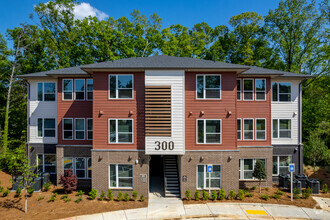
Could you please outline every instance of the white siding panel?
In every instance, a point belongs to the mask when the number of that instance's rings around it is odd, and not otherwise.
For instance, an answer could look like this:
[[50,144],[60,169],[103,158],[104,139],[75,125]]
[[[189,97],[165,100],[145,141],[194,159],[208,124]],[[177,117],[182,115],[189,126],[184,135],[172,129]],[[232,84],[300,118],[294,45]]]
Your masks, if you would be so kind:
[[272,101],[271,106],[271,111],[272,119],[291,119],[291,137],[290,139],[286,139],[272,138],[272,144],[284,145],[297,144],[299,143],[298,138],[298,134],[299,130],[298,126],[299,122],[298,123],[299,118],[298,114],[299,114],[298,108],[299,102],[298,104],[299,92],[299,85],[300,81],[299,80],[281,79],[272,79],[272,83],[275,82],[290,82],[291,84],[291,102],[276,102]]
[[38,101],[37,98],[37,94],[38,82],[55,82],[56,84],[56,93],[57,91],[57,80],[55,79],[41,79],[39,80],[29,80],[30,88],[30,98],[28,108],[29,116],[28,114],[29,120],[29,130],[28,139],[29,143],[46,143],[51,144],[49,143],[56,144],[57,142],[57,124],[56,127],[56,137],[47,138],[37,137],[37,119],[40,118],[55,118],[56,124],[57,122],[57,93],[56,96],[56,101]]
[[[185,97],[184,78],[184,71],[177,70],[177,71],[150,70],[145,72],[145,86],[152,86],[171,85],[171,100],[172,110],[171,108],[172,133],[171,137],[160,137],[146,136],[146,154],[156,155],[154,154],[163,155],[184,155],[185,149],[185,132],[184,109]],[[174,143],[174,150],[155,150],[156,145],[154,141],[160,141],[161,143],[164,141],[168,142],[173,141]]]

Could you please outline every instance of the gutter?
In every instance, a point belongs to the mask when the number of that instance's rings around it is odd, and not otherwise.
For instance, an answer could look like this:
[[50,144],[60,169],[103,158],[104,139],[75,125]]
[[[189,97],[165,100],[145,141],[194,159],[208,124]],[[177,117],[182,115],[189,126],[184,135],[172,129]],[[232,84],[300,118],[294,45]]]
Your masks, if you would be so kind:
[[29,137],[30,133],[30,110],[29,112],[30,106],[30,84],[26,79],[27,86],[28,84],[27,91],[27,137],[26,148],[26,152],[28,160],[30,159],[29,145],[30,135]]

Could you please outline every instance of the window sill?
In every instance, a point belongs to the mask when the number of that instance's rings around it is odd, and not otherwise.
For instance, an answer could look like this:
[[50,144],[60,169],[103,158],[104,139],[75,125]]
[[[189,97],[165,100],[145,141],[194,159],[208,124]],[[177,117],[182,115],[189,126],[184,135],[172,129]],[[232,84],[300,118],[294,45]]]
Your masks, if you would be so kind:
[[[259,180],[257,179],[239,179],[239,181],[253,182],[259,182]],[[261,181],[261,182],[265,182],[268,180],[264,179],[262,180]]]
[[129,187],[125,188],[126,187],[121,187],[115,188],[117,187],[109,187],[109,189],[116,190],[133,190],[133,187]]

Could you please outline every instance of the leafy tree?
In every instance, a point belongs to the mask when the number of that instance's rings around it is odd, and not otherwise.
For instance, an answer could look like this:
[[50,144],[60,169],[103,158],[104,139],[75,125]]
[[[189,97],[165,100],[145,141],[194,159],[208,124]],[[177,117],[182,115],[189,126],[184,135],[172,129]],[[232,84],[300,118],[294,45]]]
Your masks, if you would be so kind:
[[72,192],[72,191],[77,189],[77,178],[73,173],[72,169],[69,169],[64,171],[64,175],[61,175],[59,183],[60,184],[62,185],[66,193],[68,193]]
[[267,178],[267,172],[266,174],[265,164],[264,164],[259,160],[257,160],[255,166],[255,167],[253,171],[253,177],[257,178],[259,181],[259,193],[261,193],[261,182],[262,180]]

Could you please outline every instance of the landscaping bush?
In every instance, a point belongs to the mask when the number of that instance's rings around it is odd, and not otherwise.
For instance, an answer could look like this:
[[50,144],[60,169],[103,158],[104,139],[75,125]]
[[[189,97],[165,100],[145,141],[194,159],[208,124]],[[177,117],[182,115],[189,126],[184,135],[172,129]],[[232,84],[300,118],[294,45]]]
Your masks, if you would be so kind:
[[138,192],[137,191],[133,191],[132,194],[133,200],[136,201],[138,197]]
[[209,199],[209,193],[207,191],[203,191],[202,194],[202,198],[204,201]]
[[269,196],[265,194],[264,194],[260,196],[262,197],[261,198],[267,201],[269,198]]
[[68,195],[64,195],[62,196],[61,196],[60,200],[61,198],[61,200],[69,198],[68,197]]
[[304,199],[308,199],[310,196],[312,192],[312,189],[309,187],[305,190],[304,191],[302,194],[302,198]]
[[77,189],[77,178],[73,173],[72,169],[67,169],[69,170],[65,170],[64,175],[65,176],[61,175],[59,183],[60,184],[62,185],[66,193],[69,193]]
[[195,200],[198,201],[200,200],[200,192],[196,190],[194,196]]
[[322,187],[322,192],[324,193],[328,193],[329,192],[327,184],[324,184]]
[[105,199],[105,192],[103,190],[100,195],[99,200],[102,201]]
[[220,189],[219,192],[219,197],[218,195],[219,200],[224,200],[226,197],[226,193],[224,189]]
[[191,200],[191,194],[190,190],[186,190],[185,193],[186,198],[188,201]]
[[94,200],[95,200],[98,195],[98,193],[96,189],[92,189],[89,193],[89,199]]
[[244,195],[247,197],[252,197],[253,195],[253,194],[249,192]]
[[20,197],[21,195],[21,191],[22,191],[20,187],[18,187],[15,194],[15,197]]
[[34,192],[34,188],[31,187],[27,189],[28,196],[31,197],[32,196]]
[[211,199],[212,201],[216,200],[218,196],[216,191],[212,191],[211,195]]
[[276,192],[276,194],[280,195],[284,195],[284,192],[278,189]]
[[44,196],[39,196],[41,197],[38,197],[37,201],[43,200],[44,198]]
[[113,193],[111,189],[109,189],[107,193],[107,197],[109,201],[112,201],[114,197]]
[[229,192],[229,196],[228,194],[229,199],[231,199],[231,200],[235,198],[236,194],[234,190],[230,190]]
[[3,191],[3,187],[1,185],[0,187],[0,193],[4,192]]
[[130,197],[128,193],[125,193],[124,196],[124,201],[126,201],[126,202],[130,200]]
[[300,199],[300,196],[301,192],[300,188],[293,188],[293,198],[296,199]]
[[265,187],[264,190],[269,191],[269,187]]
[[123,201],[123,193],[120,191],[119,190],[117,197],[117,201]]
[[81,190],[77,192],[76,195],[77,196],[81,196],[85,193]]
[[56,193],[55,193],[49,198],[48,202],[54,202],[56,199],[58,194]]
[[3,195],[1,196],[5,197],[8,196],[8,195],[10,192],[8,189],[4,191],[3,190]]
[[257,187],[256,186],[252,186],[251,189],[252,190],[256,190]]
[[79,203],[82,201],[82,196],[78,196],[80,197],[76,200],[74,202],[78,204]]
[[245,194],[244,190],[240,189],[238,191],[238,195],[237,195],[240,200],[244,200],[245,196],[244,194]]
[[272,196],[273,198],[278,200],[279,199],[281,198],[281,195],[277,194],[273,194]]
[[65,201],[66,203],[72,200],[70,199],[72,198],[68,198],[64,199],[64,203]]
[[140,200],[142,203],[145,199],[144,195],[140,195]]
[[50,186],[53,184],[50,182],[48,182],[44,184],[43,187],[44,191],[48,192],[50,190]]

